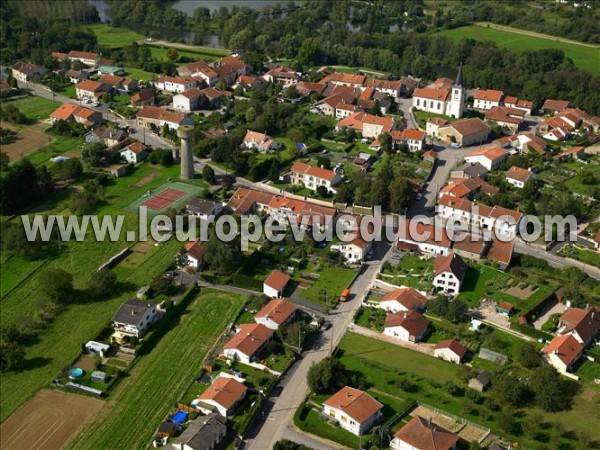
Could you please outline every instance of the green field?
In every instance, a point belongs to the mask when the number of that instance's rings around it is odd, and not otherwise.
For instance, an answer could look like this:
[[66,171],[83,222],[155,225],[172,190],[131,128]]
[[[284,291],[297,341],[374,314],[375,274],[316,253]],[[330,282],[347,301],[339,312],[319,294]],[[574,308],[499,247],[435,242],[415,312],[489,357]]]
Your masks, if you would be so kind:
[[[229,55],[230,52],[227,50],[203,48],[198,48],[197,50],[178,48],[174,45],[173,48],[175,48],[180,58],[181,57],[185,57],[196,60],[200,60],[211,61],[220,59],[225,56]],[[167,54],[169,47],[166,46],[150,44],[151,54],[153,58],[161,60],[168,60]]]
[[52,101],[43,97],[33,96],[11,101],[5,103],[16,106],[28,119],[35,121],[40,121],[48,119],[49,115],[61,105],[61,103],[57,101]]
[[85,449],[143,449],[148,447],[157,427],[173,409],[173,404],[180,399],[189,385],[199,373],[201,363],[209,349],[241,309],[243,302],[243,296],[206,289],[201,294],[192,302],[147,355],[141,356],[128,376],[114,391],[109,402],[104,406],[96,420],[86,426],[82,431],[70,444],[70,448]]
[[100,46],[112,48],[120,48],[141,40],[145,40],[145,36],[128,29],[112,27],[112,26],[105,24],[96,24],[89,26],[89,27],[96,36]]
[[[318,304],[332,306],[336,303],[343,290],[348,287],[350,282],[356,273],[356,271],[352,269],[333,267],[331,268],[326,268],[319,272],[319,279],[312,284],[311,286],[304,290],[300,291],[301,296],[306,299]],[[324,291],[327,291],[328,297],[327,299]]]
[[575,43],[563,42],[554,39],[550,36],[546,38],[535,36],[530,36],[514,32],[473,25],[447,30],[437,32],[436,34],[447,36],[455,40],[464,39],[471,39],[483,41],[489,40],[495,42],[501,47],[516,51],[550,49],[559,49],[564,51],[565,55],[573,60],[576,66],[595,74],[600,74],[600,47],[593,48],[583,44],[579,45]]
[[[168,268],[174,255],[181,246],[175,239],[158,246],[154,246],[131,265],[122,263],[113,269],[120,284],[119,294],[101,301],[78,302],[67,306],[48,324],[41,329],[38,339],[26,348],[27,368],[18,373],[12,372],[3,374],[1,379],[0,420],[4,419],[38,390],[48,385],[51,381],[81,350],[81,344],[97,335],[109,321],[120,303],[134,295],[137,289]],[[22,323],[29,316],[35,316],[41,297],[39,293],[41,272],[47,267],[61,268],[73,274],[75,288],[84,288],[91,273],[111,257],[132,244],[125,241],[125,233],[121,232],[120,241],[96,242],[90,232],[83,242],[72,241],[61,244],[60,252],[56,247],[47,257],[31,260],[22,256],[2,257],[0,261],[2,269],[2,294],[0,316],[2,324]],[[162,185],[170,178],[177,177],[179,166],[164,168],[143,164],[132,175],[118,179],[106,189],[104,204],[97,211],[98,216],[121,214],[125,217],[123,230],[137,230],[137,214],[123,211],[124,207],[148,190]],[[32,209],[49,213],[68,213],[67,202],[72,188],[67,188],[55,193],[41,205]],[[144,186],[135,186],[139,181],[155,177]]]
[[146,82],[158,77],[157,75],[150,72],[139,69],[126,66],[125,69],[126,76],[131,77],[138,80]]

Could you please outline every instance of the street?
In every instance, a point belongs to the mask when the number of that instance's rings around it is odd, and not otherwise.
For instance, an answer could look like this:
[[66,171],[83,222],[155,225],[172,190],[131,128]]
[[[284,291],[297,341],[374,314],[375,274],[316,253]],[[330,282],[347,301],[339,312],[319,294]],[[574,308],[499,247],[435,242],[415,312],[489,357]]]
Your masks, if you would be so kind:
[[272,395],[266,400],[263,410],[264,414],[259,414],[258,418],[249,431],[244,448],[255,450],[262,450],[271,449],[276,442],[282,439],[290,439],[316,449],[328,450],[334,448],[327,445],[318,440],[297,432],[292,427],[294,414],[309,392],[306,377],[309,369],[312,365],[328,356],[341,340],[354,316],[372,285],[391,247],[389,243],[380,242],[374,244],[373,258],[364,264],[362,270],[350,288],[353,298],[348,302],[340,303],[333,313],[325,318],[333,324],[329,330],[323,332],[322,337],[313,349],[306,352],[303,356],[282,379]]

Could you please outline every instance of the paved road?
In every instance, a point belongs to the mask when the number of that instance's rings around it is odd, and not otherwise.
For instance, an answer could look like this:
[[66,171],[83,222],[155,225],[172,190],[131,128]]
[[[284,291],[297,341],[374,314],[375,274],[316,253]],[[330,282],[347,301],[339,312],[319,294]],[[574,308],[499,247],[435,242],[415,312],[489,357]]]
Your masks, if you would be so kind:
[[374,246],[373,259],[365,264],[351,287],[351,293],[355,295],[350,301],[339,304],[338,308],[326,318],[333,324],[331,328],[323,333],[320,340],[315,344],[314,348],[305,353],[303,359],[299,360],[283,378],[271,396],[266,402],[263,413],[249,431],[244,448],[254,450],[265,450],[273,448],[274,443],[284,438],[293,440],[313,448],[324,449],[336,448],[322,443],[316,446],[314,442],[307,442],[308,437],[295,431],[292,426],[294,413],[310,391],[306,382],[306,375],[312,364],[326,358],[339,343],[359,306],[372,286],[387,254],[391,247],[389,243],[376,243]]
[[528,245],[519,242],[515,242],[515,252],[529,255],[548,261],[549,265],[557,268],[576,267],[591,277],[600,280],[600,268],[595,267],[585,263],[572,259],[559,256],[534,246]]

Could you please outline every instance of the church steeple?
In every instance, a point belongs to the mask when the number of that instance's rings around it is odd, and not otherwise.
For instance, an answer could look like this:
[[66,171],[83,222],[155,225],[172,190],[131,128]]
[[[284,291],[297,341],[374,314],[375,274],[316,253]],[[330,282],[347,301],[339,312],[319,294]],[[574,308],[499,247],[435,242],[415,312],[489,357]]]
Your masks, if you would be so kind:
[[462,65],[462,61],[459,66],[458,72],[454,86],[464,87],[463,86]]

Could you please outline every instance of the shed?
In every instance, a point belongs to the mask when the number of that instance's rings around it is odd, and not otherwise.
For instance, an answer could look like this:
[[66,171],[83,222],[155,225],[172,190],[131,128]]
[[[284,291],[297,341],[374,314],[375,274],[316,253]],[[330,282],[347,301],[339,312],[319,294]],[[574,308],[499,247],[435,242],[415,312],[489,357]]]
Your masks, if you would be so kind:
[[483,370],[478,373],[476,377],[470,379],[468,384],[469,388],[473,389],[479,392],[483,392],[489,387],[490,383],[490,376],[488,372]]
[[207,371],[208,372],[213,372],[215,365],[214,361],[210,360],[205,360],[202,364],[202,369]]
[[161,437],[165,437],[169,438],[170,437],[175,433],[177,427],[173,422],[167,421],[163,421],[160,425],[157,431],[157,435]]
[[138,290],[136,295],[138,299],[143,300],[147,297],[150,290],[150,286],[148,285],[142,287]]
[[91,375],[91,379],[95,381],[107,382],[108,378],[108,374],[102,371],[93,371]]
[[109,345],[105,344],[95,341],[88,341],[85,345],[85,350],[90,353],[93,353],[98,354],[102,357],[104,357],[106,353],[109,349]]

